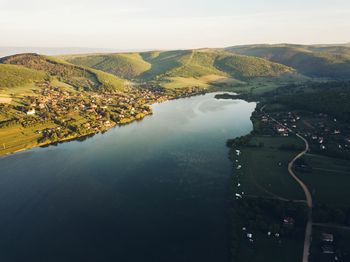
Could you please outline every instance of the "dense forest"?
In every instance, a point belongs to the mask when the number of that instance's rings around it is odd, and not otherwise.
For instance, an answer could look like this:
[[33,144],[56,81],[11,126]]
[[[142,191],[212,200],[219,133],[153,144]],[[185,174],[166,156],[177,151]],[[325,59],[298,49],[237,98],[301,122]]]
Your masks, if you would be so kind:
[[279,102],[286,104],[292,108],[303,109],[315,112],[325,113],[330,114],[338,118],[346,121],[350,121],[350,90],[344,90],[340,91],[323,91],[311,93],[305,93],[290,95],[283,96],[279,98]]

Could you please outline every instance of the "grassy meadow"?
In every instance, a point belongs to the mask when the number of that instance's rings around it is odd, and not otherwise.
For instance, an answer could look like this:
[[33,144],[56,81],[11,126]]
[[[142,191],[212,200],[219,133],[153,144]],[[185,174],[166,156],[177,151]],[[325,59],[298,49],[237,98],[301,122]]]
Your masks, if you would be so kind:
[[255,45],[239,46],[226,48],[226,51],[237,54],[259,57],[274,62],[288,66],[293,68],[303,75],[311,77],[344,79],[348,79],[350,74],[350,48],[342,46],[322,46],[312,45],[310,46],[302,45],[280,44],[278,45]]
[[111,54],[76,55],[59,57],[70,63],[110,73],[116,76],[134,81],[152,81],[167,89],[187,88],[191,87],[210,88],[214,87],[226,89],[231,87],[242,86],[249,87],[252,83],[252,89],[266,88],[266,84],[259,84],[253,80],[260,78],[267,78],[263,80],[259,80],[261,83],[271,81],[268,86],[276,86],[281,82],[274,84],[275,79],[283,75],[290,75],[293,80],[295,78],[294,70],[286,66],[274,63],[264,59],[239,55],[234,55],[228,52],[218,49],[201,49],[195,50],[157,51],[139,53]]
[[[236,170],[238,181],[241,185],[237,190],[245,195],[253,197],[281,198],[291,200],[301,200],[305,198],[303,192],[295,181],[289,174],[287,168],[288,164],[299,151],[291,151],[281,150],[280,147],[284,145],[295,144],[301,147],[304,145],[295,137],[281,137],[259,136],[253,136],[247,145],[235,148],[242,151],[239,156],[235,155],[232,156]],[[239,165],[241,168],[237,169]]]
[[350,164],[348,160],[328,157],[320,155],[308,154],[305,158],[306,162],[312,167],[312,173],[299,174],[300,178],[305,181],[313,195],[315,203],[320,204],[325,204],[336,207],[350,206],[350,193],[349,189],[350,181]]

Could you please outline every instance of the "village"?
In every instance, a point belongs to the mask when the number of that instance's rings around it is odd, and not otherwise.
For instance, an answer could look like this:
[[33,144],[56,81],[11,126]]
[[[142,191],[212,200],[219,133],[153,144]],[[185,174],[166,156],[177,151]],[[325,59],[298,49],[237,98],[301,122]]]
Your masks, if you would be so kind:
[[[290,111],[282,112],[276,111],[278,112],[269,112],[265,115],[261,115],[261,121],[265,128],[272,128],[271,132],[278,136],[288,137],[291,132],[296,132],[304,136],[309,142],[311,150],[317,153],[329,156],[338,157],[346,159],[350,159],[350,126],[347,124],[325,113],[318,113],[302,111]],[[271,121],[273,125],[269,125]]]
[[[69,88],[64,88],[56,86],[47,81],[35,83],[37,88],[33,90],[33,95],[27,95],[20,98],[19,104],[15,105],[7,104],[0,104],[2,117],[1,116],[0,127],[6,133],[14,127],[19,126],[27,130],[33,130],[37,135],[37,141],[40,145],[53,143],[72,139],[105,131],[114,126],[127,124],[133,121],[142,119],[146,116],[152,114],[152,104],[183,97],[195,95],[203,92],[203,90],[198,88],[191,88],[179,90],[165,90],[157,86],[147,85],[142,85],[137,88],[130,86],[126,87],[125,92],[91,92],[79,91]],[[3,150],[10,150],[8,143],[3,143]]]
[[290,185],[285,181],[289,179],[287,168],[290,160],[304,149],[304,145],[296,137],[297,133],[308,141],[310,148],[307,154],[295,162],[293,167],[298,176],[309,186],[314,199],[313,218],[313,231],[310,257],[316,261],[348,261],[349,256],[350,224],[349,216],[350,206],[345,196],[347,191],[339,188],[336,197],[331,189],[335,183],[347,184],[350,170],[350,127],[347,123],[328,114],[299,110],[286,110],[279,105],[268,104],[260,107],[253,113],[252,120],[255,129],[250,135],[228,141],[228,146],[232,147],[231,154],[235,176],[234,186],[236,205],[240,212],[237,219],[241,221],[240,228],[236,228],[238,237],[245,241],[239,252],[243,254],[242,259],[251,259],[254,253],[257,257],[260,252],[283,252],[288,245],[289,252],[301,254],[302,246],[294,244],[297,239],[302,244],[305,225],[306,211],[302,201],[303,197],[294,181],[290,180]]

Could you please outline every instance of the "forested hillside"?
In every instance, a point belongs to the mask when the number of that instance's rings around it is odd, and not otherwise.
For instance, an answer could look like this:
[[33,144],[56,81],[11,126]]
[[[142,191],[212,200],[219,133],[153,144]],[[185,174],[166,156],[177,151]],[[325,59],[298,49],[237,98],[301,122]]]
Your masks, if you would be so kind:
[[341,79],[350,79],[350,48],[345,46],[326,46],[318,45],[310,46],[281,44],[283,45],[259,45],[237,46],[227,48],[225,49],[231,53],[259,57],[278,63],[286,65],[295,69],[300,73],[311,77]]
[[[113,75],[100,71],[74,65],[60,60],[56,58],[34,54],[21,54],[7,57],[0,59],[0,63],[20,66],[20,68],[26,67],[26,68],[34,70],[33,72],[41,71],[52,77],[56,77],[61,81],[72,86],[78,90],[104,91],[123,90],[124,88],[124,81]],[[36,73],[32,75],[38,74]]]
[[97,55],[63,56],[62,58],[69,62],[79,65],[90,67],[117,75],[122,77],[129,78],[151,79],[165,76],[170,77],[200,77],[210,75],[232,76],[243,79],[247,78],[265,76],[275,76],[284,73],[292,72],[292,69],[282,65],[275,64],[263,59],[238,55],[234,55],[219,49],[205,49],[201,50],[182,50],[157,52],[157,51],[142,53],[114,54]]
[[221,49],[200,49],[192,50],[157,51],[138,53],[104,54],[80,55],[62,56],[61,58],[69,62],[80,66],[89,67],[110,73],[116,76],[138,81],[155,81],[162,86],[168,88],[175,88],[195,86],[200,87],[205,87],[213,84],[218,80],[232,83],[236,83],[240,81],[247,81],[261,77],[269,77],[273,78],[283,75],[293,75],[296,71],[289,67],[271,62],[267,60],[259,58],[232,54]]
[[42,81],[48,76],[46,72],[25,68],[27,67],[13,65],[1,64],[0,65],[0,87],[15,87],[31,83],[35,81]]

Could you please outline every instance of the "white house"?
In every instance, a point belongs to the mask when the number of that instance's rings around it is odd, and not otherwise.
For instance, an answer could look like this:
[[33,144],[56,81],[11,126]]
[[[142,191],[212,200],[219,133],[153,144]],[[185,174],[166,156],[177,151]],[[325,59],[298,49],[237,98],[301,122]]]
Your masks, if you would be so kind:
[[29,115],[34,115],[36,113],[35,109],[31,109],[27,111],[26,114]]

